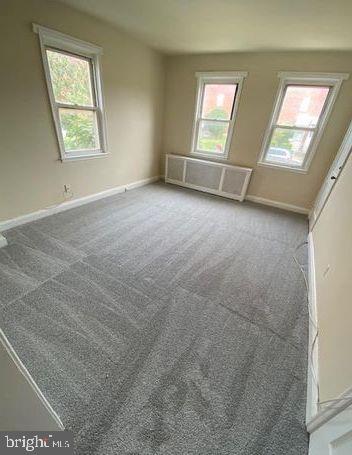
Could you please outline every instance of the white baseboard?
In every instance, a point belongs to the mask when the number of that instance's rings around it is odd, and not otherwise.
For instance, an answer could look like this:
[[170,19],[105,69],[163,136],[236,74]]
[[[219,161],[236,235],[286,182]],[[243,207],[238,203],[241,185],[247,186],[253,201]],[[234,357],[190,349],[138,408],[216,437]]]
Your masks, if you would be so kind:
[[7,246],[7,241],[5,237],[3,237],[0,233],[0,248]]
[[307,215],[309,214],[309,209],[302,207],[294,205],[268,199],[252,195],[247,195],[245,198],[246,200],[278,208],[290,211]]
[[317,314],[315,266],[314,251],[314,246],[312,233],[310,232],[308,236],[308,279],[309,291],[308,295],[309,311],[310,315],[309,320],[309,334],[308,359],[307,382],[307,395],[306,418],[307,423],[311,421],[314,416],[318,413],[319,389],[318,352],[318,344],[317,329],[318,325]]
[[11,219],[0,222],[0,232],[28,223],[60,212],[92,202],[103,198],[127,191],[159,180],[160,176],[156,176],[128,184],[116,187],[97,193],[69,201],[66,201],[60,204]]
[[0,342],[3,346],[14,363],[20,372],[24,377],[47,411],[51,418],[55,423],[60,430],[66,430],[60,418],[51,406],[26,368],[19,357],[2,330],[0,328]]
[[[347,408],[352,405],[352,387],[350,387],[342,393],[336,400],[331,400],[331,402],[326,404],[307,424],[307,429],[309,433],[313,433],[315,431],[327,422],[343,411]],[[350,416],[348,416],[348,422],[352,423],[351,422]]]
[[130,190],[135,189],[142,186],[152,183],[153,183],[160,180],[160,176],[157,176],[153,177],[145,179],[131,183],[126,185],[126,189],[127,191]]
[[[310,211],[310,209],[294,205],[268,199],[252,195],[246,195],[244,199],[253,202],[265,205],[282,209],[302,214],[309,215]],[[167,184],[167,180],[164,175],[160,175],[160,179],[166,182]],[[176,184],[180,185],[180,183]]]

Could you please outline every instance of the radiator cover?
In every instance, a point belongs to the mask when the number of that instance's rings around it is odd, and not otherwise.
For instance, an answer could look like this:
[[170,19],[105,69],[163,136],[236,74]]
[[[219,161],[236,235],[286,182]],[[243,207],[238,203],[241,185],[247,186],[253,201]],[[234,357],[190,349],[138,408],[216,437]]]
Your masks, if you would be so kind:
[[165,166],[165,180],[166,182],[198,190],[241,201],[245,198],[252,171],[252,169],[215,162],[198,159],[180,155],[167,154]]

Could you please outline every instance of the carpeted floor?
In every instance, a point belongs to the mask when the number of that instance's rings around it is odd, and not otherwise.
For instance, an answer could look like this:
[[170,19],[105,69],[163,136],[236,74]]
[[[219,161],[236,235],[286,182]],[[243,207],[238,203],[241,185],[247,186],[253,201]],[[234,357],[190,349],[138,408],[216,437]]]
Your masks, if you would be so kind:
[[[304,278],[293,258],[294,249],[307,237],[307,221],[301,216],[249,203],[241,203],[158,183],[89,204],[7,231],[8,247],[0,249],[1,327],[67,428],[75,432],[76,454],[124,455],[306,455],[308,440],[304,425],[305,409],[308,318]],[[301,247],[299,261],[306,263],[305,254]]]

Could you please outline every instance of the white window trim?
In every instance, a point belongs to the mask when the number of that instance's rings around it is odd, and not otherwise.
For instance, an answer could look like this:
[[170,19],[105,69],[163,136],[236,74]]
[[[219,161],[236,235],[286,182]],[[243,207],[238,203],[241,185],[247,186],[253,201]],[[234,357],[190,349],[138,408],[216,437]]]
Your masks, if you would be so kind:
[[[39,40],[47,88],[60,152],[61,161],[82,160],[82,159],[99,158],[107,155],[107,143],[106,122],[104,105],[100,58],[103,52],[101,47],[95,45],[78,39],[48,28],[33,23],[33,31],[39,35]],[[65,151],[58,110],[60,103],[56,103],[52,86],[48,61],[46,51],[47,47],[55,48],[59,51],[72,53],[92,60],[93,81],[96,100],[96,106],[94,109],[97,115],[98,128],[100,144],[100,149],[92,150],[80,150],[69,152]],[[68,106],[71,108],[78,108],[81,106]],[[64,103],[62,107],[68,107]]]
[[[273,110],[271,116],[270,121],[265,133],[263,143],[258,162],[258,165],[283,170],[300,173],[307,173],[314,156],[337,97],[343,81],[349,78],[349,74],[345,73],[316,73],[294,72],[279,72],[278,76],[280,80],[279,86]],[[324,107],[311,142],[306,154],[304,161],[301,167],[297,167],[278,163],[278,164],[265,161],[265,156],[270,142],[273,128],[276,124],[284,98],[286,86],[291,84],[300,85],[309,85],[330,86],[331,89],[325,102]]]
[[[232,139],[234,126],[243,84],[243,80],[249,74],[246,72],[229,72],[198,72],[195,74],[197,79],[197,84],[196,105],[193,125],[192,136],[191,155],[206,158],[210,158],[216,160],[227,160]],[[210,83],[228,83],[237,84],[237,87],[233,109],[231,118],[229,122],[229,128],[226,142],[224,152],[222,155],[210,152],[196,150],[198,136],[198,132],[200,120],[205,85]]]

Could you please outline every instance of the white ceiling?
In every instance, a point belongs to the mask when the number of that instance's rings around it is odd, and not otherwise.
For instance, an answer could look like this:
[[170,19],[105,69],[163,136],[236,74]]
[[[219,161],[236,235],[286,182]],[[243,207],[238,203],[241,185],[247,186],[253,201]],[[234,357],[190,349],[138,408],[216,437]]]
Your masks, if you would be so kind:
[[151,46],[167,53],[174,53],[277,50],[352,50],[352,0],[59,0],[73,7],[105,20],[139,38]]

